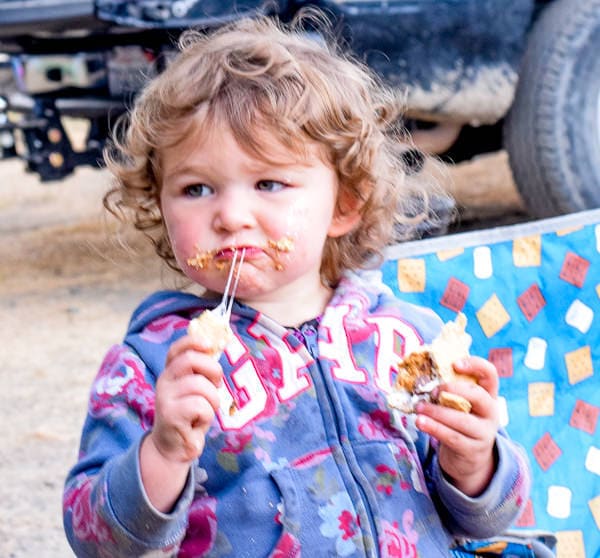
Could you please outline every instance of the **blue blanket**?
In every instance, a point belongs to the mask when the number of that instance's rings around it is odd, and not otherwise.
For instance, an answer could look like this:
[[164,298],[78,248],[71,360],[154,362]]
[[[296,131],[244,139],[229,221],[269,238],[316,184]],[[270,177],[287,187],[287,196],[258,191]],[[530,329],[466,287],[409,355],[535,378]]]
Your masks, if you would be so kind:
[[472,352],[493,361],[499,371],[503,422],[511,436],[525,447],[530,457],[533,479],[531,499],[518,523],[522,530],[550,530],[557,538],[557,555],[561,558],[600,558],[600,329],[600,209],[552,219],[401,244],[389,248],[383,268],[383,279],[399,297],[433,308],[445,321],[455,318],[457,312],[464,312],[468,319],[467,331],[473,336]]

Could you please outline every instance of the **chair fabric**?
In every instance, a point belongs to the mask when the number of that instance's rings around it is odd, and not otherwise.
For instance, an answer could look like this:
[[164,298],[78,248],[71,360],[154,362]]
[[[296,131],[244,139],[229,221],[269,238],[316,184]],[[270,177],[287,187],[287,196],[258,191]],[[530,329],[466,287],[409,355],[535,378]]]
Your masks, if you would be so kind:
[[502,421],[511,436],[525,447],[531,463],[533,482],[531,498],[516,526],[517,530],[551,532],[556,538],[556,553],[559,558],[600,558],[600,322],[600,209],[560,217],[394,245],[389,248],[382,268],[383,280],[400,298],[433,308],[446,322],[462,311],[468,318],[467,330],[473,338],[471,352],[493,361],[499,371]]

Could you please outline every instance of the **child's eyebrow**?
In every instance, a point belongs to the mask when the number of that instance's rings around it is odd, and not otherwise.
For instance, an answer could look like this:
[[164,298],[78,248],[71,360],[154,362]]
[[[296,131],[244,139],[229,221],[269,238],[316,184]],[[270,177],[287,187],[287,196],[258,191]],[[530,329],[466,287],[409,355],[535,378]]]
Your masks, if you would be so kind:
[[[295,161],[285,162],[270,162],[257,159],[250,164],[244,165],[244,171],[251,175],[262,178],[281,178],[283,174],[289,174],[302,169],[305,165],[300,162]],[[163,175],[163,182],[173,181],[181,176],[196,176],[201,175],[208,179],[213,174],[214,170],[210,165],[203,165],[199,163],[194,163],[190,164],[182,163]]]
[[201,165],[195,164],[183,164],[175,167],[175,168],[164,174],[163,181],[171,181],[181,176],[193,175],[206,174],[208,171],[208,169]]

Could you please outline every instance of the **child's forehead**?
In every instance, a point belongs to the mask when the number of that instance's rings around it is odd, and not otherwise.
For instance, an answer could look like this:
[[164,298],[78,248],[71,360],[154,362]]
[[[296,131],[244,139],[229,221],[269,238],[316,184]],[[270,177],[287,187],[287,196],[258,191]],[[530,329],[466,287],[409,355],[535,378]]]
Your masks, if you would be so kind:
[[287,136],[283,137],[275,128],[264,123],[256,124],[254,129],[235,130],[228,122],[217,123],[205,121],[192,127],[176,146],[163,152],[165,156],[176,156],[185,157],[207,145],[219,145],[225,140],[234,141],[238,148],[251,158],[266,164],[275,165],[291,165],[307,163],[317,159],[323,162],[327,161],[325,146],[305,138],[294,138]]

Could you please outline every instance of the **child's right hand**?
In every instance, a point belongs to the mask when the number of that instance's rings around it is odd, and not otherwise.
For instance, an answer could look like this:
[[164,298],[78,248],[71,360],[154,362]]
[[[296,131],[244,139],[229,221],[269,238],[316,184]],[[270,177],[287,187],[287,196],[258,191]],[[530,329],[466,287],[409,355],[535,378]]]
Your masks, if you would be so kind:
[[143,441],[140,450],[140,473],[147,497],[158,510],[167,513],[172,509],[186,484],[191,464],[203,451],[206,433],[214,417],[219,404],[218,387],[222,381],[222,368],[199,339],[186,335],[174,343],[168,352],[164,371],[157,380],[155,396],[155,416],[152,430]]
[[204,449],[205,435],[213,420],[219,405],[218,388],[222,381],[222,368],[216,359],[208,353],[209,347],[203,346],[201,339],[186,335],[172,345],[167,355],[165,369],[158,379],[156,387],[154,427],[150,435],[157,451],[168,461],[190,463],[200,455]]

